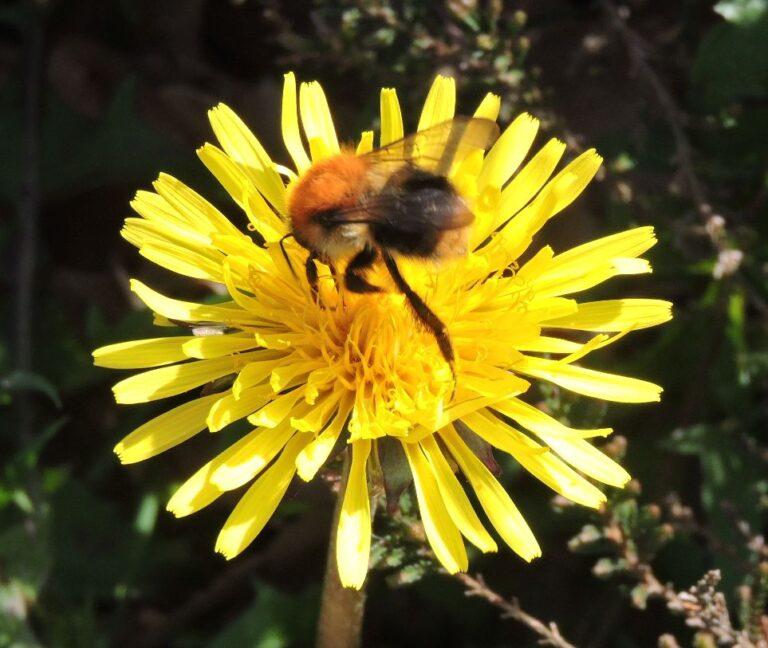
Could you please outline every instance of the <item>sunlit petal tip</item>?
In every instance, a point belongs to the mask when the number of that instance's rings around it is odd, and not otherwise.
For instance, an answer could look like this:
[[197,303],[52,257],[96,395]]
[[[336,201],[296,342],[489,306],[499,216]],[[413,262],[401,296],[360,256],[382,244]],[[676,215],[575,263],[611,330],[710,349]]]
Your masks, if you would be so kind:
[[241,553],[232,544],[226,535],[222,532],[218,536],[214,547],[214,551],[222,555],[227,560],[231,560]]
[[489,119],[493,121],[497,121],[501,106],[501,98],[499,95],[492,93],[488,93],[484,98],[476,110],[473,116],[480,118]]
[[131,463],[124,459],[125,446],[120,442],[114,446],[113,451],[118,457],[118,458],[122,464],[126,464]]

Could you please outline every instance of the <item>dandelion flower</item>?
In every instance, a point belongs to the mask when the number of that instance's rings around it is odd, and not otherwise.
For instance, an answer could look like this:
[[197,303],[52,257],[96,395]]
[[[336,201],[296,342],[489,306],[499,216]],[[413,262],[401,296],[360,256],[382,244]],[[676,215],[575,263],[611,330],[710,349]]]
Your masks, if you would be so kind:
[[[337,532],[337,563],[342,584],[359,589],[367,573],[371,539],[370,482],[384,444],[409,464],[425,535],[442,565],[451,573],[468,569],[465,539],[484,552],[498,550],[487,524],[526,562],[540,555],[539,544],[513,500],[475,451],[480,441],[510,455],[552,490],[579,504],[597,508],[606,498],[593,481],[621,488],[630,478],[625,470],[593,446],[589,438],[609,435],[610,429],[572,429],[522,399],[534,379],[586,396],[614,402],[639,403],[659,400],[661,388],[649,382],[580,366],[585,357],[632,331],[670,320],[671,303],[654,299],[576,300],[580,293],[615,276],[651,272],[642,256],[656,241],[652,227],[637,227],[559,252],[544,244],[530,250],[538,230],[578,198],[602,162],[595,150],[587,150],[556,173],[566,146],[555,138],[531,155],[539,121],[525,113],[513,121],[488,151],[477,151],[453,166],[450,178],[475,215],[468,256],[442,265],[400,259],[402,274],[447,325],[456,353],[456,384],[433,336],[418,325],[397,290],[359,296],[345,291],[329,268],[318,263],[319,297],[291,267],[302,267],[308,252],[289,240],[284,257],[278,242],[289,230],[286,204],[293,184],[316,162],[339,152],[339,141],[324,92],[318,83],[302,83],[298,92],[293,74],[287,74],[282,97],[282,134],[294,168],[277,165],[247,126],[224,104],[208,114],[219,145],[205,144],[197,153],[246,216],[238,225],[180,181],[163,173],[150,191],[139,191],[131,205],[139,217],[127,218],[122,234],[147,259],[180,275],[222,284],[229,297],[220,304],[196,303],[165,296],[135,278],[130,287],[154,314],[157,326],[217,326],[221,334],[168,336],[113,344],[94,351],[97,366],[145,370],[114,385],[117,403],[139,403],[171,397],[217,382],[227,385],[224,391],[200,394],[147,422],[119,442],[115,450],[124,464],[145,460],[178,445],[207,428],[212,433],[245,418],[253,429],[190,476],[169,500],[168,509],[178,517],[197,512],[226,492],[249,485],[222,528],[215,546],[228,559],[240,554],[264,528],[296,474],[308,482],[341,446],[351,449],[351,462]],[[419,131],[454,117],[455,80],[439,76],[429,91],[418,124]],[[403,122],[395,90],[381,91],[381,146],[403,137]],[[489,93],[474,115],[496,120],[500,98]],[[374,133],[364,132],[356,149],[361,155],[374,147]],[[488,522],[483,522],[467,496],[473,490]],[[378,285],[391,285],[384,271],[373,269]]]

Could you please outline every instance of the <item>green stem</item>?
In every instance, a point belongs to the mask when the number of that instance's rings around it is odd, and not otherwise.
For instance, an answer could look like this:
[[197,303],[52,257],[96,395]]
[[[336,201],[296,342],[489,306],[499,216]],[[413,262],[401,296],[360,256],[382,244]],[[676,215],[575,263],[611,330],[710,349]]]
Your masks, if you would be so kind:
[[344,460],[331,529],[321,600],[320,613],[317,630],[317,648],[358,648],[361,644],[362,624],[366,598],[365,585],[359,590],[343,587],[339,579],[336,557],[336,534],[351,463],[350,448],[344,451]]

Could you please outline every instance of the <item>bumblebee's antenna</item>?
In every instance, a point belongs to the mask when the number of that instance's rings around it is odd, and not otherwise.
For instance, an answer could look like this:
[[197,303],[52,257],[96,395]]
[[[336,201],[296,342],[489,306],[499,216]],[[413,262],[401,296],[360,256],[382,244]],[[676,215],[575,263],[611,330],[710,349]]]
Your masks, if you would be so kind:
[[288,233],[279,240],[279,245],[281,249],[282,254],[291,272],[296,279],[298,279],[298,276],[295,270],[284,246],[285,239],[290,238],[295,238],[293,233]]

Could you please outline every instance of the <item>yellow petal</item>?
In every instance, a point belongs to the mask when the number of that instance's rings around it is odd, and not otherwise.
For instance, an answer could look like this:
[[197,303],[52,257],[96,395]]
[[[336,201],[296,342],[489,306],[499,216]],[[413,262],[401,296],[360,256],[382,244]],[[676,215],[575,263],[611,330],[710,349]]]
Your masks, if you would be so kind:
[[287,149],[293,160],[299,173],[306,171],[312,163],[306,153],[301,137],[297,109],[296,82],[294,72],[284,74],[284,81],[282,101],[281,124],[283,139]]
[[541,555],[541,550],[531,530],[505,490],[476,456],[471,451],[460,438],[452,425],[440,430],[439,434],[446,444],[454,458],[473,487],[483,508],[491,522],[504,540],[512,549],[525,560],[529,561]]
[[203,466],[176,490],[167,505],[167,510],[177,517],[183,517],[200,510],[222,495],[222,491],[209,481],[210,474],[218,457]]
[[217,264],[212,264],[209,260],[193,251],[183,249],[177,246],[160,243],[161,244],[139,245],[139,254],[157,265],[183,276],[217,282],[221,282],[221,267]]
[[273,370],[270,377],[270,385],[275,392],[279,392],[286,388],[295,379],[305,375],[316,369],[323,367],[323,361],[313,360],[302,362],[285,362]]
[[267,243],[271,243],[279,241],[288,231],[287,221],[280,218],[270,207],[259,192],[246,189],[243,193],[243,202],[242,207],[248,218],[251,227],[263,237]]
[[569,364],[577,361],[585,357],[594,351],[605,347],[616,342],[624,337],[634,329],[629,328],[611,336],[604,334],[595,335],[586,342],[580,346],[580,348],[565,357],[557,361],[564,364]]
[[[231,197],[245,212],[253,228],[257,231],[268,241],[278,240],[286,232],[286,224],[269,205],[255,186],[242,166],[233,161],[224,151],[210,144],[206,144],[197,150],[198,157],[224,188]],[[231,235],[240,240],[249,240],[239,231]]]
[[542,439],[561,457],[581,472],[597,480],[612,486],[623,487],[632,478],[627,471],[584,439],[566,438],[546,435],[542,435]]
[[638,257],[653,246],[657,241],[653,226],[642,226],[600,238],[578,246],[557,255],[553,258],[554,268],[565,274],[567,270],[580,266],[588,268],[598,265],[615,258],[629,258]]
[[421,441],[421,446],[427,458],[438,486],[439,490],[450,516],[465,537],[483,552],[497,552],[497,545],[480,521],[463,489],[440,449],[433,436],[428,436]]
[[240,446],[238,442],[229,447],[203,466],[177,489],[167,504],[167,509],[177,517],[182,517],[197,512],[218,498],[224,491],[211,482],[211,477],[217,467],[239,450]]
[[127,378],[114,385],[113,390],[116,402],[126,404],[153,401],[182,393],[229,374],[237,373],[250,354],[243,354],[238,356],[230,356],[209,360],[194,361],[150,370]]
[[428,93],[419,121],[417,130],[420,131],[440,123],[453,119],[455,111],[456,92],[455,81],[452,77],[445,77],[439,74],[435,79]]
[[402,443],[412,472],[421,517],[427,538],[436,556],[445,569],[451,574],[466,570],[468,566],[467,554],[458,528],[451,518],[438,488],[437,483],[420,447],[416,444]]
[[500,189],[517,169],[527,154],[535,138],[540,122],[527,113],[523,113],[514,120],[504,131],[488,153],[485,159],[482,171],[477,181],[478,191],[482,193],[487,187]]
[[224,257],[219,251],[212,247],[210,236],[195,233],[188,225],[184,230],[171,223],[135,218],[127,218],[121,236],[138,248],[142,256],[172,271],[186,276],[220,282]]
[[487,412],[477,412],[466,416],[461,420],[478,435],[492,445],[510,454],[529,472],[556,492],[577,503],[593,508],[598,508],[606,499],[603,493],[550,452],[548,448],[537,443],[525,435],[503,423],[500,419]]
[[507,265],[516,259],[521,252],[528,246],[531,236],[540,230],[546,222],[569,205],[578,197],[594,176],[602,163],[602,158],[592,148],[575,159],[546,184],[533,201],[513,218],[501,229],[495,245],[507,247],[503,256]]
[[256,189],[266,198],[279,213],[285,213],[285,185],[265,149],[241,119],[226,104],[220,104],[209,111],[209,119],[218,140],[229,157],[235,162],[239,164]]
[[195,338],[191,336],[156,338],[117,343],[98,348],[93,352],[94,364],[98,366],[119,369],[130,369],[155,367],[187,359],[182,347],[185,342]]
[[588,429],[576,429],[569,427],[537,408],[517,398],[511,398],[505,401],[494,403],[491,408],[512,419],[528,430],[540,436],[546,434],[548,439],[553,436],[567,438],[588,438],[608,435],[612,433],[612,428]]
[[309,412],[300,417],[292,417],[290,420],[292,426],[299,431],[316,433],[324,429],[330,417],[333,415],[342,396],[342,390],[336,390],[332,392],[325,393],[314,402]]
[[502,225],[512,217],[534,197],[550,177],[565,150],[565,144],[555,139],[551,139],[534,156],[512,179],[507,186],[503,188],[497,207],[494,211],[493,216],[482,230],[473,234],[473,245],[477,246],[493,231]]
[[113,449],[122,463],[129,464],[141,461],[157,455],[191,438],[206,427],[206,418],[212,405],[221,397],[218,393],[182,404],[148,421],[122,439]]
[[580,349],[582,345],[578,343],[562,339],[549,336],[540,335],[535,338],[516,344],[516,349],[520,351],[536,352],[541,353],[567,354],[572,353]]
[[312,480],[319,469],[326,461],[336,443],[341,432],[347,421],[352,405],[352,399],[348,396],[341,404],[335,417],[325,430],[306,446],[299,454],[296,461],[299,477],[306,482]]
[[149,221],[169,225],[173,225],[181,229],[190,229],[190,222],[183,213],[180,213],[163,198],[159,195],[153,192],[140,190],[136,192],[134,199],[130,204],[131,208],[138,214]]
[[272,398],[273,392],[266,384],[252,388],[243,390],[237,397],[231,393],[224,396],[211,408],[207,420],[208,426],[211,432],[218,432],[233,422],[250,415],[261,407]]
[[232,392],[235,398],[240,398],[240,396],[245,389],[255,386],[263,382],[271,375],[272,371],[286,361],[286,355],[275,351],[267,350],[258,358],[263,358],[248,363],[240,372],[232,387]]
[[289,416],[297,402],[302,398],[303,394],[302,389],[295,389],[292,391],[278,396],[272,401],[263,407],[254,414],[248,417],[248,421],[254,425],[258,426],[275,427]]
[[374,131],[364,131],[361,135],[360,140],[356,149],[356,155],[363,155],[372,151],[373,147],[374,137]]
[[242,167],[237,164],[223,151],[214,145],[206,143],[196,151],[199,158],[230,196],[239,206],[244,207],[245,195],[250,187],[250,180]]
[[243,551],[255,538],[264,527],[274,512],[285,493],[295,472],[295,459],[297,454],[309,440],[307,435],[298,434],[292,438],[276,461],[249,489],[239,502],[227,520],[217,539],[215,549],[229,559],[233,558]]
[[218,462],[210,477],[210,482],[225,492],[238,488],[252,479],[264,469],[275,456],[279,453],[294,434],[293,430],[286,424],[273,429],[263,428],[255,430],[238,441],[225,460]]
[[371,440],[360,440],[351,444],[352,460],[339,519],[336,541],[336,558],[340,580],[343,586],[358,589],[362,587],[368,568],[371,540],[371,518],[370,501],[367,485],[366,465],[371,446]]
[[205,253],[209,254],[211,258],[220,260],[221,256],[214,250],[210,250],[211,238],[210,233],[199,233],[186,224],[178,225],[175,221],[156,219],[158,220],[149,220],[145,218],[129,218],[125,219],[121,235],[134,245],[140,247],[149,243],[164,243],[183,247],[198,254]]
[[199,336],[188,339],[183,343],[183,351],[188,358],[205,359],[215,358],[251,349],[259,345],[253,336],[248,334],[237,333],[229,335],[219,335]]
[[299,100],[301,119],[305,134],[309,143],[313,162],[328,156],[338,154],[340,149],[327,100],[320,84],[315,81],[308,83],[302,83],[300,87]]
[[615,275],[649,272],[650,268],[646,261],[633,258],[642,254],[656,243],[655,235],[652,227],[641,227],[598,239],[569,250],[552,258],[546,270],[535,277],[531,277],[531,282],[539,296],[552,296],[572,293],[587,289]]
[[381,121],[380,146],[382,147],[403,138],[403,123],[400,107],[395,88],[382,88],[380,96],[380,109]]
[[[477,396],[475,392],[467,394],[460,394],[445,410],[436,427],[443,427],[460,418],[466,413],[471,412],[491,404],[496,400],[501,400],[504,398]],[[518,388],[518,393],[524,393],[530,384],[524,380],[519,379]]]
[[238,235],[239,231],[222,213],[203,197],[179,180],[168,174],[161,173],[153,185],[158,194],[163,197],[170,206],[199,232],[205,234],[212,232],[229,235]]
[[578,304],[578,311],[572,315],[547,321],[544,325],[562,328],[606,332],[619,331],[630,327],[637,329],[658,325],[670,320],[672,316],[672,303],[667,301],[652,299],[616,299],[582,303]]
[[254,315],[239,308],[234,308],[231,302],[224,305],[210,305],[187,302],[166,297],[150,288],[136,279],[131,279],[130,284],[131,289],[145,305],[156,313],[172,320],[179,320],[187,322],[205,322],[209,321],[224,324],[231,324],[244,321],[253,321]]
[[571,391],[596,398],[616,402],[635,403],[654,402],[659,401],[662,388],[652,383],[634,378],[588,369],[541,358],[527,357],[515,366],[515,371],[549,381]]
[[502,217],[514,214],[530,200],[542,187],[549,178],[562,157],[566,147],[564,143],[556,139],[551,139],[544,145],[503,190],[499,210]]
[[493,93],[487,93],[473,115],[479,118],[489,119],[493,121],[497,120],[499,115],[501,104],[500,96]]

